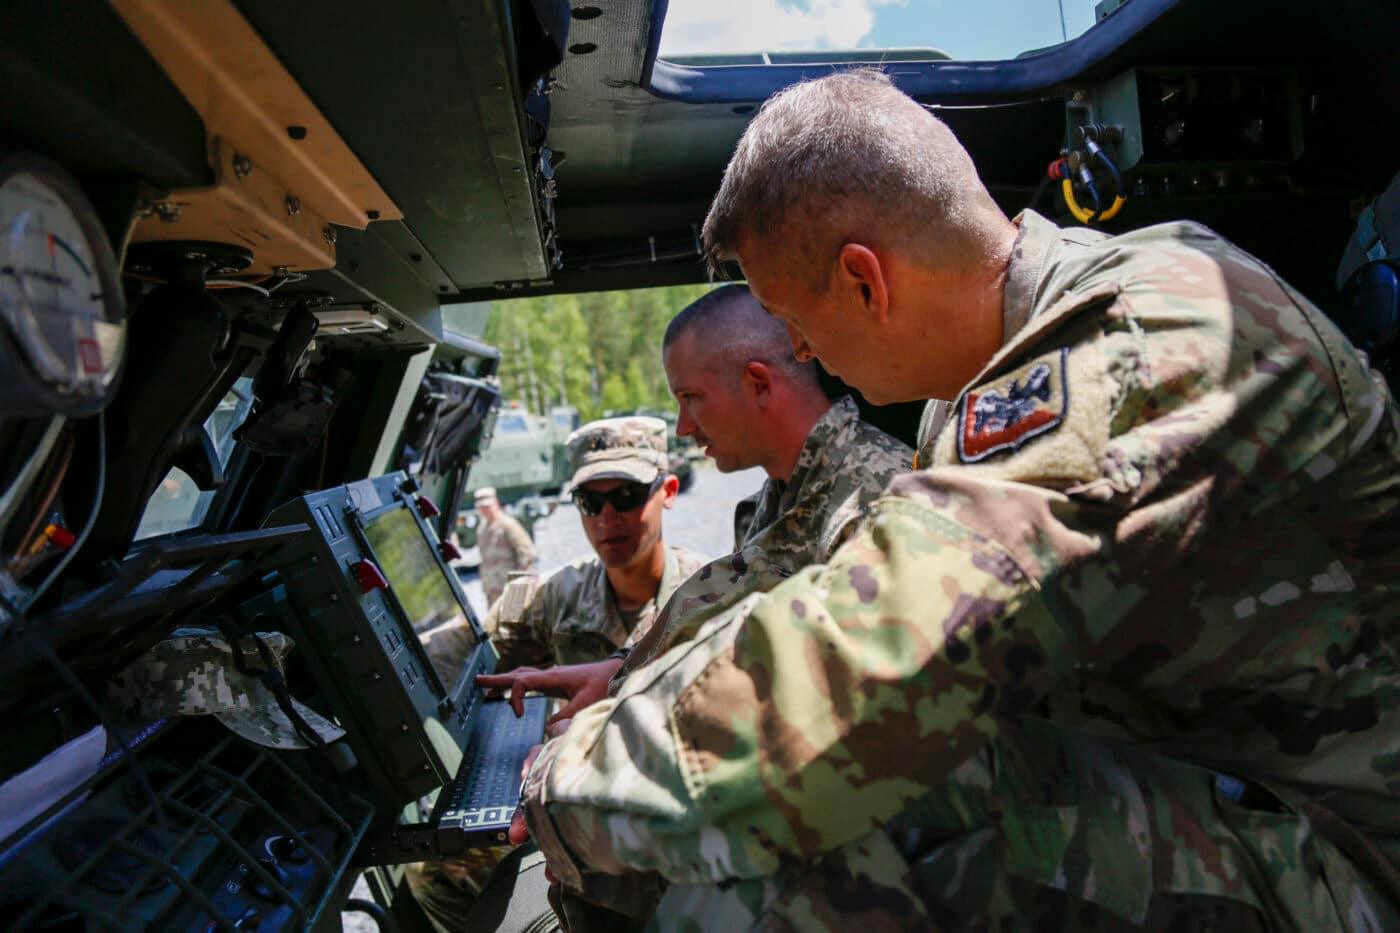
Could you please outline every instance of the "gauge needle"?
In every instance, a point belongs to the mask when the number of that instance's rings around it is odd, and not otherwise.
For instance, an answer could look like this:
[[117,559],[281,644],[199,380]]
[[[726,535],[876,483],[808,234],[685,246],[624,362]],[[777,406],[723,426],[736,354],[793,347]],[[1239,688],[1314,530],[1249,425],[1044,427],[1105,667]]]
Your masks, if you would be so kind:
[[55,234],[50,234],[50,251],[52,256],[53,249],[55,245],[69,255],[89,279],[92,275],[92,272],[79,254],[66,242]]

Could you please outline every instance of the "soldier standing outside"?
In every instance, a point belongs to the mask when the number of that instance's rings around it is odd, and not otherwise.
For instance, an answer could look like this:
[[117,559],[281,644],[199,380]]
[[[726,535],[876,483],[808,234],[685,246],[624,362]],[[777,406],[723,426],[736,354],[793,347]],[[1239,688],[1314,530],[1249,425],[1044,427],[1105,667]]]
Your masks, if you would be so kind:
[[498,499],[495,488],[490,486],[478,489],[474,494],[475,508],[482,521],[477,538],[480,557],[479,577],[484,591],[488,609],[498,600],[512,572],[533,572],[536,568],[536,555],[530,535],[516,519],[505,511]]
[[1400,832],[1400,668],[1394,649],[1400,600],[1400,408],[1366,362],[1319,311],[1260,262],[1198,224],[1174,223],[1117,236],[1059,228],[1029,210],[1009,221],[982,185],[970,158],[944,124],[876,72],[849,72],[794,86],[768,101],[740,140],[704,229],[711,260],[736,257],[758,299],[786,323],[799,359],[815,356],[874,402],[951,397],[954,416],[919,444],[921,471],[899,478],[827,566],[810,568],[708,622],[694,640],[639,670],[538,754],[523,791],[524,821],[565,889],[587,896],[632,873],[657,873],[671,882],[653,920],[701,927],[904,928],[1400,928],[1395,839]]

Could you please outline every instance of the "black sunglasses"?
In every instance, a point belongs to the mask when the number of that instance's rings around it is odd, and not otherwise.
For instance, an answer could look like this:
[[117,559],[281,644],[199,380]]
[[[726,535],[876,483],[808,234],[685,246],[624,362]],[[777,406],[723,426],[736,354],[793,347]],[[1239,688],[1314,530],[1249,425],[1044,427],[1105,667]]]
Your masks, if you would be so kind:
[[611,503],[616,512],[630,512],[644,505],[663,483],[665,474],[661,474],[649,484],[632,482],[624,483],[606,491],[599,491],[576,488],[571,493],[574,502],[583,514],[590,517],[595,517],[601,514],[606,504]]

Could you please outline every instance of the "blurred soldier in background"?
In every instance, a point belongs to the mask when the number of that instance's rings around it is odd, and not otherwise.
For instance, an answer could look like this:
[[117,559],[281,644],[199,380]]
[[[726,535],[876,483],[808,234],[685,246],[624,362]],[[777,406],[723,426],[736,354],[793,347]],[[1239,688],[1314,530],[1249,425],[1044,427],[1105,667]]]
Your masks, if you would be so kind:
[[495,603],[503,591],[512,572],[533,572],[536,567],[536,555],[531,537],[521,524],[505,511],[497,497],[495,487],[479,488],[474,494],[475,508],[482,521],[477,537],[480,559],[479,576],[488,608]]

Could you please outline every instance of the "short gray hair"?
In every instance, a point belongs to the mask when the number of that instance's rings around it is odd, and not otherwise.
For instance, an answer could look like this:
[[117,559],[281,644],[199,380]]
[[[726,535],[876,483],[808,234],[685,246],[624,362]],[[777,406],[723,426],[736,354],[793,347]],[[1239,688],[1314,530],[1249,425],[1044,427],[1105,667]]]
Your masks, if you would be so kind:
[[813,274],[849,237],[894,236],[900,248],[938,263],[963,255],[975,232],[961,228],[978,201],[994,204],[979,180],[971,159],[945,124],[896,88],[883,72],[869,68],[850,70],[791,86],[765,102],[741,138],[704,225],[705,254],[712,273],[721,276],[724,262],[735,257],[741,235],[794,247],[806,268],[792,271],[822,292],[825,284],[813,281]]
[[708,358],[739,367],[756,360],[786,372],[796,386],[821,392],[816,362],[800,362],[795,358],[785,324],[763,309],[746,284],[729,284],[711,290],[678,313],[668,326],[663,338],[663,353],[683,336],[692,332],[702,334]]

